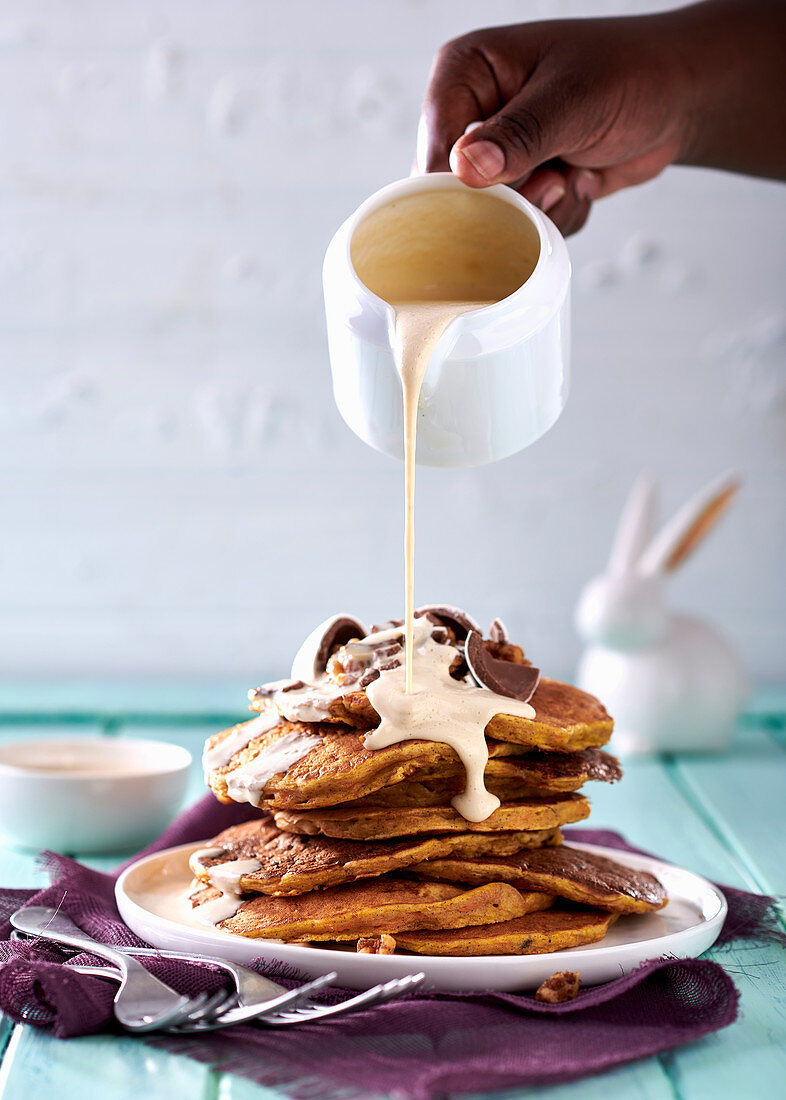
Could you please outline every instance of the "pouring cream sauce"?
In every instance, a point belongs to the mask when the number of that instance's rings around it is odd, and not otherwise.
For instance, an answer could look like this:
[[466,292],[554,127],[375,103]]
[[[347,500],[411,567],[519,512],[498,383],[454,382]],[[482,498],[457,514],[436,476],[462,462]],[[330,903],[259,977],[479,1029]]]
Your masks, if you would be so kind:
[[446,301],[418,301],[394,303],[396,319],[394,352],[397,369],[401,378],[403,399],[405,488],[404,497],[405,644],[405,659],[406,663],[405,692],[411,693],[413,672],[414,578],[415,533],[414,522],[416,436],[418,407],[423,381],[437,344],[453,320],[461,314],[493,303],[489,301]]
[[514,699],[503,699],[493,691],[451,678],[449,671],[457,652],[454,647],[435,642],[431,636],[434,625],[424,617],[415,621],[413,641],[413,683],[411,692],[404,691],[405,667],[401,666],[383,673],[366,688],[367,697],[381,717],[380,725],[365,737],[365,745],[375,750],[405,740],[426,739],[445,743],[453,748],[465,768],[466,782],[464,791],[452,799],[452,806],[469,821],[482,821],[499,807],[501,801],[485,789],[484,775],[489,754],[484,729],[493,716],[501,712],[530,719],[536,717],[532,706]]
[[[387,670],[368,689],[368,695],[383,722],[365,741],[372,748],[415,737],[447,742],[459,753],[467,769],[467,789],[453,803],[470,820],[483,820],[500,804],[486,791],[482,776],[488,754],[482,729],[495,712],[535,717],[531,706],[507,700],[502,708],[495,694],[452,680],[446,671],[456,651],[434,643],[424,630],[415,634],[414,603],[414,513],[416,434],[423,382],[442,338],[458,316],[494,304],[518,290],[533,272],[540,252],[536,228],[517,207],[479,191],[432,189],[394,201],[372,212],[355,228],[350,253],[358,277],[393,308],[395,317],[393,351],[402,386],[405,483],[404,502],[405,668]],[[446,355],[450,346],[444,341],[440,350]]]
[[[536,265],[540,249],[537,230],[517,206],[468,188],[457,190],[431,189],[389,202],[364,218],[353,232],[350,255],[356,272],[366,286],[393,307],[395,318],[393,346],[395,363],[402,382],[405,482],[405,532],[404,547],[406,667],[405,690],[409,692],[412,685],[414,601],[414,509],[416,429],[423,382],[441,338],[460,315],[491,305],[514,293],[528,280]],[[450,347],[443,343],[441,351],[446,355]]]

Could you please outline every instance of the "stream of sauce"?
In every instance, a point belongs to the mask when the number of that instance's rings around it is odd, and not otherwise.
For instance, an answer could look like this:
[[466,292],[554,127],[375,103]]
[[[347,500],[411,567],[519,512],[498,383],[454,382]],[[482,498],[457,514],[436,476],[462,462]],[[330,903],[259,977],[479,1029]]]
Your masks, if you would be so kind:
[[412,693],[414,648],[413,643],[414,612],[415,528],[415,467],[418,406],[423,382],[437,344],[453,320],[460,315],[487,306],[491,301],[418,301],[393,303],[396,317],[394,356],[402,384],[404,436],[404,465],[405,479],[404,504],[405,641],[405,693]]
[[417,417],[423,382],[441,338],[456,317],[501,301],[523,286],[536,266],[540,247],[536,229],[519,208],[481,191],[463,188],[424,190],[390,202],[369,214],[354,230],[350,252],[355,271],[368,288],[393,307],[395,318],[394,359],[401,379],[403,400],[405,489],[404,514],[405,525],[404,544],[406,671],[403,689],[410,694],[413,682],[414,564],[414,496]]

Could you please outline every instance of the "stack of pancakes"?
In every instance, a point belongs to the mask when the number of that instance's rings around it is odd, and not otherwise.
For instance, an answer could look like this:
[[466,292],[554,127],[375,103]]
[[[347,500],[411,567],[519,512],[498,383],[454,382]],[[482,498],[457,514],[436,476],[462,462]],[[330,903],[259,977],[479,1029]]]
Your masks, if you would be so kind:
[[[222,832],[191,858],[197,880],[191,902],[223,930],[251,937],[302,943],[351,941],[361,950],[388,952],[393,949],[438,955],[531,954],[597,942],[620,915],[649,912],[666,904],[665,891],[655,878],[562,842],[561,826],[585,819],[591,810],[582,790],[587,781],[614,782],[622,776],[618,761],[601,749],[611,735],[613,722],[599,701],[571,686],[539,677],[497,619],[485,640],[469,617],[453,608],[420,609],[434,625],[433,639],[456,649],[454,678],[499,687],[499,713],[487,724],[486,788],[500,799],[500,807],[482,821],[467,821],[450,802],[464,787],[465,771],[455,751],[442,742],[408,740],[372,751],[363,739],[380,722],[363,689],[376,677],[403,660],[402,646],[388,637],[400,624],[387,624],[379,642],[354,620],[339,616],[318,628],[296,659],[293,680],[268,685],[249,693],[258,717],[215,735],[206,745],[206,779],[219,801],[248,801],[259,809],[258,817]],[[531,719],[505,714],[505,702],[519,682],[536,713]],[[475,649],[482,646],[493,675],[465,658],[473,633]]]

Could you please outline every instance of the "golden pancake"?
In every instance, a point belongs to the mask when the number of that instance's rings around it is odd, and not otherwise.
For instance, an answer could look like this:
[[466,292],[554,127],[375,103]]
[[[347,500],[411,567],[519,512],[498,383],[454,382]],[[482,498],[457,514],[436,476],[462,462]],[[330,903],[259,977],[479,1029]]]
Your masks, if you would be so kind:
[[[616,782],[622,777],[622,770],[616,757],[595,747],[578,752],[549,752],[517,746],[517,752],[507,752],[490,758],[484,771],[488,789],[504,780],[516,780],[522,784],[522,797],[525,789],[559,793],[567,793],[580,789],[587,781]],[[409,781],[427,783],[441,778],[463,787],[464,771],[460,766],[452,770],[444,765],[437,768],[424,767],[410,774]],[[487,738],[489,745],[495,742]]]
[[[546,797],[552,793],[572,793],[589,780],[613,782],[621,777],[622,771],[616,758],[598,749],[590,749],[575,753],[548,753],[536,750],[525,756],[490,759],[485,770],[486,789],[504,802],[529,797]],[[361,798],[342,803],[342,808],[364,808],[372,805],[389,807],[448,805],[455,794],[464,790],[466,777],[462,767],[450,774],[436,775],[441,769],[422,769],[414,773],[406,780],[384,787]]]
[[231,827],[206,844],[205,848],[216,851],[214,855],[200,858],[200,866],[192,868],[202,881],[210,883],[210,866],[238,860],[257,860],[261,868],[239,876],[239,889],[244,893],[259,892],[276,895],[291,895],[377,876],[440,856],[474,857],[484,855],[507,855],[524,847],[561,842],[558,829],[532,832],[446,834],[405,840],[368,843],[317,836],[303,836],[281,832],[270,818],[265,817]]
[[[588,781],[612,783],[622,778],[622,769],[616,757],[597,748],[589,748],[581,751],[565,753],[536,750],[522,756],[509,756],[504,759],[489,760],[485,775],[493,780],[515,779],[528,786],[544,791],[560,793],[567,793],[578,790]],[[418,773],[414,773],[409,777],[414,781],[418,780]]]
[[[341,804],[341,809],[360,811],[375,807],[400,808],[408,807],[449,806],[453,798],[464,790],[465,780],[464,775],[424,782],[404,781],[385,787],[362,798]],[[502,801],[511,801],[525,797],[547,797],[549,793],[522,785],[518,780],[508,778],[494,779],[487,776],[485,783],[487,790]],[[266,804],[266,808],[275,808]]]
[[558,681],[541,678],[530,702],[536,713],[535,718],[529,719],[508,715],[502,712],[495,716],[485,728],[488,736],[552,751],[578,751],[603,745],[609,740],[613,727],[613,721],[603,706],[595,697],[572,686]]
[[508,882],[520,889],[545,891],[572,901],[619,913],[642,913],[662,908],[667,902],[667,895],[660,882],[651,874],[630,868],[603,857],[562,844],[559,848],[543,849],[505,857],[439,858],[410,869],[430,879],[475,884],[496,881]]
[[[559,681],[541,678],[530,702],[536,712],[535,718],[530,719],[504,714],[504,697],[500,696],[500,712],[486,726],[487,736],[550,751],[580,751],[587,748],[603,746],[609,739],[613,728],[613,721],[601,703],[594,697],[573,686]],[[331,715],[322,721],[362,727],[367,730],[378,725],[379,717],[367,698],[365,691],[352,691],[331,703]]]
[[[259,894],[243,902],[235,915],[219,922],[218,928],[253,938],[276,938],[286,941],[353,940],[382,933],[395,933],[404,929],[434,929],[455,928],[508,920],[549,905],[553,899],[546,895],[528,896],[503,883],[490,884],[469,890],[447,884],[419,882],[405,879],[382,878],[315,891],[294,897],[275,897]],[[208,890],[197,893],[196,901],[210,900],[201,896],[212,892]]]
[[[319,742],[288,766],[286,770],[272,775],[260,785],[253,804],[279,808],[308,809],[334,805],[362,797],[379,789],[402,780],[425,765],[437,772],[441,766],[449,773],[461,771],[459,758],[453,749],[441,743],[417,740],[401,742],[382,749],[371,750],[364,747],[362,734],[346,728],[317,723],[283,722],[254,738],[242,749],[234,754],[227,765],[212,770],[208,778],[209,784],[217,798],[224,803],[233,801],[227,785],[230,774],[248,766],[264,768],[266,754],[272,759],[278,742],[285,737],[289,743],[298,738],[319,737]],[[489,740],[489,755],[504,755],[521,751],[521,746]],[[207,743],[207,749],[214,749],[229,737],[251,723],[242,723],[213,736]]]
[[307,811],[277,811],[274,816],[276,824],[285,831],[310,835],[321,834],[345,839],[374,840],[424,833],[459,832],[488,832],[551,829],[583,819],[589,815],[590,809],[587,799],[577,794],[552,795],[545,799],[532,798],[503,804],[482,822],[468,821],[452,807],[405,807],[398,809],[379,807],[358,811],[342,808]]
[[458,956],[513,955],[548,953],[600,941],[617,918],[617,914],[589,909],[575,910],[560,910],[555,908],[492,925],[435,931],[408,931],[396,934],[397,947],[422,954]]

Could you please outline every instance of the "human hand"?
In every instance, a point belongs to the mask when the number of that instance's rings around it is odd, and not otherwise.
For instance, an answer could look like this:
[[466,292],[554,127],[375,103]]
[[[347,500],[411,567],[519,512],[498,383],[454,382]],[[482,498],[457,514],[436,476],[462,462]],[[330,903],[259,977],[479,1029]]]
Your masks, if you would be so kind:
[[594,199],[654,177],[677,158],[685,141],[688,122],[681,107],[689,78],[678,52],[666,48],[667,17],[634,18],[554,21],[480,30],[447,43],[436,56],[426,93],[418,154],[419,169],[429,171],[453,170],[464,183],[477,188],[505,182],[549,214],[565,235],[582,228]]
[[470,187],[507,183],[547,213],[566,235],[584,225],[593,200],[652,178],[673,162],[713,167],[779,179],[786,179],[786,95],[783,51],[786,38],[786,5],[780,0],[708,0],[700,4],[656,15],[606,19],[552,21],[480,30],[448,42],[437,54],[428,83],[418,141],[419,171],[452,171]]

